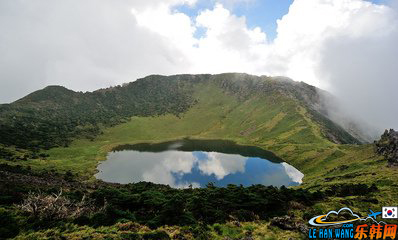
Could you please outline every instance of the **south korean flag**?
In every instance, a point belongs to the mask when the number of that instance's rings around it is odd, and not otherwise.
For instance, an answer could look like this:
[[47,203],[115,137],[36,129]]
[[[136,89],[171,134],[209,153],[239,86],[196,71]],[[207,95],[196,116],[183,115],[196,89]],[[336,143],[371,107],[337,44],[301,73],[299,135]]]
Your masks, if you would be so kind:
[[387,219],[394,219],[398,218],[397,213],[398,207],[382,207],[382,218]]

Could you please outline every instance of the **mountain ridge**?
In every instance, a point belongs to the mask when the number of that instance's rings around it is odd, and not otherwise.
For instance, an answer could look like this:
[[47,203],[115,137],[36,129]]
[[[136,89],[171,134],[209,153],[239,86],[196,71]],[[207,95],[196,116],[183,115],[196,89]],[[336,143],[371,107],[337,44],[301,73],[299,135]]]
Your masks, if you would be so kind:
[[[324,138],[334,143],[342,143],[359,144],[363,141],[353,136],[342,127],[328,118],[326,109],[321,100],[320,91],[324,91],[302,82],[297,82],[284,77],[255,76],[243,73],[224,73],[220,74],[186,74],[166,76],[158,75],[151,75],[123,85],[87,92],[76,92],[61,86],[48,86],[32,93],[12,103],[0,105],[0,127],[1,144],[8,146],[13,145],[23,148],[38,149],[46,149],[58,146],[67,146],[75,137],[84,137],[93,138],[101,133],[102,128],[116,125],[127,121],[134,116],[157,116],[166,114],[181,115],[196,104],[200,100],[193,97],[198,90],[198,86],[212,86],[221,90],[221,94],[232,96],[241,104],[251,99],[264,98],[264,105],[281,104],[288,100],[293,100],[296,109],[303,107],[308,116],[307,120],[301,119],[296,121],[312,121],[320,128]],[[290,111],[285,111],[287,116],[291,116]],[[259,125],[262,119],[257,119]],[[22,139],[27,140],[24,144]]]

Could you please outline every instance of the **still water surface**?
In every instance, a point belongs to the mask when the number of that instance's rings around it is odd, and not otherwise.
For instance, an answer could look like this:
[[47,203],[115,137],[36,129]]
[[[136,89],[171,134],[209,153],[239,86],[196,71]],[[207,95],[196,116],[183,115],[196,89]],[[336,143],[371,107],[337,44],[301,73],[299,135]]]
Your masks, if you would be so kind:
[[212,182],[217,186],[224,186],[232,184],[248,186],[256,184],[279,186],[290,186],[300,184],[304,175],[299,171],[270,152],[257,147],[238,145],[231,141],[211,140],[185,140],[173,141],[154,144],[143,143],[139,144],[119,146],[109,153],[107,159],[98,166],[98,172],[95,176],[103,181],[117,183],[130,183],[144,181],[169,185],[173,187],[182,188],[190,186],[197,187],[204,187],[207,183]]

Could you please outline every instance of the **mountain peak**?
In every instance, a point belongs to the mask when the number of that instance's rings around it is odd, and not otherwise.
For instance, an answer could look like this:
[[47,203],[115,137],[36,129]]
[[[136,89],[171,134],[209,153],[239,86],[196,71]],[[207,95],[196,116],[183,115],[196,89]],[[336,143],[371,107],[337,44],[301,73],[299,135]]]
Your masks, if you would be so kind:
[[14,102],[19,104],[23,103],[32,102],[55,101],[64,100],[65,98],[69,98],[77,94],[77,93],[72,90],[65,88],[67,87],[56,85],[49,85],[42,89],[29,94],[26,96]]

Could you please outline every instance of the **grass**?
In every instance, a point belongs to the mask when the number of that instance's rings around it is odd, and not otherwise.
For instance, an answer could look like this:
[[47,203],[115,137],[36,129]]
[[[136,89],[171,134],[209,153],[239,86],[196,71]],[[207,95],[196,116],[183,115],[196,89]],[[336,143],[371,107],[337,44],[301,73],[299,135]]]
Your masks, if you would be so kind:
[[[376,184],[380,191],[372,196],[380,203],[376,204],[362,200],[357,197],[333,197],[324,202],[315,204],[314,209],[321,211],[327,211],[350,205],[354,211],[364,214],[370,208],[379,208],[383,206],[395,205],[398,198],[396,169],[387,167],[385,162],[373,152],[373,145],[337,145],[324,138],[320,126],[311,120],[305,108],[291,99],[280,95],[260,96],[255,96],[245,100],[239,100],[233,96],[226,94],[218,87],[211,85],[197,86],[194,97],[200,101],[188,111],[178,117],[173,115],[166,115],[155,117],[133,117],[130,121],[111,128],[103,129],[104,133],[92,141],[84,139],[77,139],[67,148],[55,148],[48,151],[50,157],[45,160],[32,160],[16,163],[30,165],[33,169],[42,170],[72,171],[87,181],[93,181],[98,162],[106,159],[107,154],[113,147],[123,144],[131,144],[141,142],[159,142],[187,137],[201,139],[217,139],[232,140],[240,144],[257,146],[273,152],[290,164],[305,174],[304,183],[297,188],[304,188],[312,190],[325,189],[332,185],[350,183],[357,183]],[[264,223],[248,223],[241,228],[237,229],[229,225],[219,226],[222,238],[214,232],[214,239],[222,239],[226,236],[244,236],[246,227],[254,226],[253,235],[261,239],[287,239],[291,237],[297,238],[297,233],[275,229]],[[305,213],[297,211],[296,215],[301,216]]]
[[211,227],[212,229],[211,239],[220,239],[218,240],[227,239],[243,239],[246,237],[250,236],[256,239],[266,239],[270,240],[285,239],[305,239],[303,235],[294,231],[282,230],[277,227],[272,226],[267,222],[260,221],[256,222],[244,222],[237,225],[231,222],[224,224],[215,224]]
[[[325,139],[322,135],[320,127],[309,118],[305,108],[289,98],[280,95],[262,96],[256,96],[240,102],[233,96],[223,93],[221,89],[210,85],[197,86],[195,98],[199,99],[199,103],[181,116],[167,115],[155,117],[133,117],[130,121],[111,128],[103,129],[104,133],[92,141],[81,139],[76,140],[67,148],[52,148],[47,153],[51,156],[45,160],[30,160],[22,163],[29,165],[33,168],[40,169],[65,171],[69,170],[81,176],[92,179],[99,161],[105,160],[108,152],[117,145],[141,142],[159,142],[187,137],[201,139],[217,139],[232,140],[238,143],[257,146],[273,152],[305,174],[303,187],[315,189],[338,183],[349,182],[379,183],[381,185],[389,185],[389,180],[396,181],[395,170],[385,167],[385,162],[376,162],[381,159],[373,153],[372,145],[337,145]],[[348,169],[341,170],[337,168],[343,165],[349,165]],[[325,177],[330,180],[325,182]]]
[[[114,225],[95,228],[87,226],[79,226],[72,224],[68,224],[61,229],[56,228],[21,234],[15,239],[88,239],[163,239],[159,233],[165,233],[174,239],[202,239],[198,236],[193,236],[191,227],[167,226],[163,226],[157,229],[152,230],[145,226],[130,222],[118,223]],[[299,233],[291,231],[284,231],[276,227],[271,226],[265,222],[243,222],[238,226],[231,222],[223,224],[215,224],[210,227],[210,231],[205,239],[213,239],[217,240],[230,239],[241,239],[250,236],[254,239],[270,240],[287,239],[305,239],[303,235]]]
[[225,94],[217,87],[210,85],[198,86],[195,96],[200,102],[184,114],[178,117],[173,115],[165,115],[157,117],[133,117],[129,122],[110,128],[104,129],[104,134],[91,141],[84,139],[77,139],[67,148],[54,148],[46,152],[51,156],[45,160],[31,160],[25,163],[37,169],[57,169],[63,171],[69,170],[83,176],[92,176],[98,161],[104,160],[108,152],[114,147],[121,144],[141,142],[156,142],[187,137],[206,139],[228,139],[244,144],[255,145],[266,148],[283,144],[311,143],[316,141],[320,142],[324,141],[320,136],[312,134],[316,129],[316,125],[312,124],[304,118],[301,107],[297,112],[297,104],[288,98],[283,98],[279,96],[268,96],[251,98],[245,101],[238,101],[235,97]]

